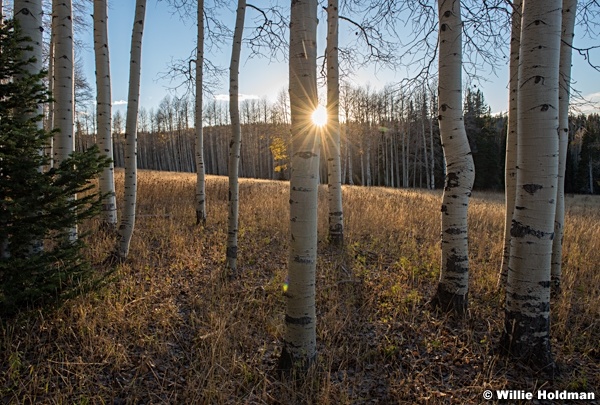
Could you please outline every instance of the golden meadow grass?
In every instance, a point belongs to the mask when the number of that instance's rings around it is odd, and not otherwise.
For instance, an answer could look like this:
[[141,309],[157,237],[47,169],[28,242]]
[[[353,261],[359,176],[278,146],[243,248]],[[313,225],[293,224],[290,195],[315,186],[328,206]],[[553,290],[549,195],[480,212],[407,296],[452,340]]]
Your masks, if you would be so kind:
[[[430,313],[427,303],[435,289],[439,272],[440,192],[344,187],[345,250],[340,256],[326,246],[327,223],[326,186],[320,190],[320,254],[318,264],[317,297],[319,358],[304,382],[282,381],[274,371],[283,329],[284,299],[282,293],[287,261],[289,183],[242,179],[240,185],[239,280],[224,279],[227,202],[227,178],[209,176],[207,182],[208,223],[204,229],[196,227],[193,203],[195,175],[141,171],[139,176],[138,217],[128,262],[117,267],[113,281],[102,289],[70,301],[53,313],[34,312],[0,326],[0,399],[1,403],[152,404],[246,404],[481,403],[483,389],[567,389],[593,391],[600,397],[600,272],[600,198],[589,196],[567,197],[563,294],[552,306],[553,352],[563,371],[554,382],[546,382],[494,355],[503,322],[502,295],[495,289],[502,251],[503,199],[500,194],[474,193],[469,213],[471,265],[470,309],[464,322]],[[102,264],[116,240],[99,230],[98,221],[81,226],[91,231],[87,253],[100,272],[106,271]],[[121,202],[123,173],[116,173]]]

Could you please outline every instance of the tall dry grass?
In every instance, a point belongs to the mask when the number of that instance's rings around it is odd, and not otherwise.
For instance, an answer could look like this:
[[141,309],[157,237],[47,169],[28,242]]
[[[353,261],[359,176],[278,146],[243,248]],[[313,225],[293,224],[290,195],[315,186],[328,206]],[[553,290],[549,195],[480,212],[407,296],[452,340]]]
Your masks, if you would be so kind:
[[[346,231],[344,252],[340,256],[326,246],[326,188],[321,189],[317,296],[319,357],[316,365],[303,381],[289,381],[274,372],[282,335],[284,304],[282,289],[286,274],[288,225],[288,183],[241,179],[240,190],[239,279],[224,278],[227,202],[227,179],[207,177],[208,221],[205,229],[195,227],[193,175],[141,171],[139,180],[138,219],[128,261],[117,268],[112,282],[99,291],[74,299],[52,313],[33,312],[2,324],[0,331],[0,399],[1,403],[92,404],[240,404],[481,403],[483,389],[571,389],[600,392],[599,348],[600,274],[600,200],[596,197],[569,197],[566,220],[564,293],[553,305],[553,350],[563,372],[551,383],[494,355],[503,322],[502,297],[495,288],[502,249],[503,200],[499,194],[475,194],[470,209],[471,284],[469,313],[464,321],[449,320],[429,312],[427,302],[433,293],[439,272],[440,192],[344,187]],[[101,232],[96,221],[84,225],[92,232],[87,253],[100,272],[107,271],[101,264],[116,243],[113,237]],[[122,195],[122,171],[116,177]]]

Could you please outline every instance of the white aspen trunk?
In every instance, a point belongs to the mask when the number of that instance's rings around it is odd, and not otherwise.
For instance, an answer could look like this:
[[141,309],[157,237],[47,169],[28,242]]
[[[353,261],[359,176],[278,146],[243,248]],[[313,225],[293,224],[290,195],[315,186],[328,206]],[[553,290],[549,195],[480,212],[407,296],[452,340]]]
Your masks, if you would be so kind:
[[[429,124],[430,146],[430,156],[431,160],[430,171],[430,189],[435,189],[435,156],[433,130],[433,117],[429,117]],[[433,99],[432,104],[433,106]]]
[[[22,57],[24,61],[34,58],[35,61],[25,66],[25,70],[30,74],[39,74],[43,68],[42,45],[43,21],[43,13],[41,0],[15,0],[13,10],[14,18],[19,24],[22,31],[22,35],[31,39],[27,44],[32,49],[23,51]],[[43,106],[38,104],[36,110],[32,112],[24,112],[23,117],[24,120],[29,120],[43,114]],[[32,240],[30,249],[31,253],[36,253],[43,250],[43,241],[39,240]],[[38,131],[43,128],[43,122],[40,118],[36,123]],[[8,247],[4,251],[3,256],[9,255]],[[37,170],[41,172],[45,169],[41,165]],[[39,152],[40,156],[44,154],[43,147]]]
[[395,136],[393,132],[392,132],[390,136],[390,152],[389,156],[390,172],[390,185],[393,189],[396,186],[395,181]]
[[[343,152],[340,153],[341,157],[341,180],[342,184],[346,184],[347,175],[348,171],[348,146],[346,134],[344,132],[344,139],[345,137],[344,144],[340,143],[340,152],[343,148]],[[342,130],[340,126],[340,135],[342,138]],[[346,129],[343,130],[346,131]]]
[[[411,137],[411,133],[412,121],[411,123],[412,115],[412,110],[409,103],[409,112],[407,126],[408,126],[407,130],[406,149],[406,157],[405,155],[406,163],[406,171],[405,175],[406,181],[406,188],[410,187],[410,155]],[[413,186],[414,188],[414,183]]]
[[[108,158],[113,159],[112,134],[111,130],[112,126],[111,89],[110,64],[108,41],[108,5],[106,0],[94,0],[94,45],[96,64],[97,111],[97,140],[100,151]],[[114,181],[114,163],[112,162],[102,172],[99,180],[100,192],[104,195],[102,203],[102,218],[105,226],[112,230],[117,228],[117,216],[116,197]]]
[[316,326],[315,293],[317,250],[317,208],[320,141],[311,117],[318,104],[316,64],[317,0],[292,0],[290,24],[289,89],[290,93],[292,146],[290,192],[290,245],[288,271],[288,288],[285,292],[286,302],[285,328],[282,351],[279,363],[280,369],[290,369],[299,366],[305,370],[316,358]]
[[560,51],[559,100],[559,149],[558,178],[555,221],[551,268],[552,291],[559,293],[561,288],[562,264],[562,250],[565,202],[564,197],[565,176],[567,152],[569,139],[569,114],[572,48],[577,5],[577,0],[563,0],[562,21],[562,36]]
[[361,168],[361,184],[362,186],[366,186],[365,165],[364,160],[365,162],[365,142],[364,137],[363,135],[361,142],[360,160]]
[[131,240],[133,234],[136,216],[137,184],[137,121],[139,105],[142,42],[146,5],[146,0],[136,0],[135,14],[132,33],[128,96],[125,135],[126,142],[125,151],[125,176],[123,216],[119,227],[118,256],[122,261],[127,258]]
[[[54,95],[54,37],[51,32],[50,39],[49,47],[48,64],[48,90]],[[49,159],[48,164],[48,169],[54,167],[54,137],[49,137],[48,143],[46,152]],[[54,127],[54,102],[51,98],[48,103],[47,129],[51,131]]]
[[505,315],[505,328],[501,344],[509,354],[523,361],[544,368],[554,368],[550,346],[550,287],[552,244],[557,193],[558,165],[559,61],[560,57],[562,0],[548,0],[544,2],[524,1],[522,23],[519,72],[517,181],[515,205],[511,228],[511,243],[506,290]]
[[228,232],[226,254],[227,266],[234,276],[237,272],[238,229],[239,217],[239,172],[241,141],[241,129],[239,107],[239,65],[246,4],[246,0],[238,0],[238,2],[230,68],[229,106],[231,123],[231,140],[229,144],[229,158],[228,167],[229,189]]
[[418,134],[417,137],[415,141],[414,155],[413,162],[413,180],[412,185],[413,183],[413,188],[417,188],[416,180],[417,176],[418,160],[419,153],[418,148],[419,145],[418,140]]
[[442,237],[441,273],[436,293],[432,300],[432,305],[444,311],[465,314],[468,302],[468,284],[469,272],[467,215],[469,200],[474,179],[474,165],[464,125],[462,105],[462,24],[460,3],[453,0],[438,0],[440,22],[439,33],[439,82],[438,115],[440,131],[446,164],[445,184],[441,207]]
[[204,51],[204,0],[198,0],[197,9],[197,44],[196,67],[196,84],[195,107],[195,134],[196,138],[195,151],[196,175],[197,175],[195,200],[196,208],[196,225],[200,224],[205,225],[207,216],[206,209],[205,170],[204,152],[203,129],[203,73]]
[[[27,64],[24,69],[31,74],[39,74],[43,68],[42,43],[43,24],[42,20],[43,16],[42,5],[41,0],[15,0],[13,9],[15,21],[19,23],[23,36],[31,38],[31,41],[26,44],[32,48],[29,50],[25,49],[22,56],[23,60],[28,60],[35,57],[35,62]],[[38,105],[35,112],[27,114],[27,119],[32,118],[43,113],[43,109],[42,105]],[[40,120],[37,124],[38,129],[43,129],[43,122]]]
[[518,135],[517,130],[518,102],[519,58],[521,25],[522,9],[522,0],[513,0],[511,35],[509,73],[509,99],[507,133],[506,146],[505,171],[505,214],[503,255],[498,286],[500,288],[504,287],[506,283],[510,250],[510,231],[515,204],[517,171],[517,145]]
[[340,155],[340,134],[339,111],[339,75],[338,52],[338,0],[329,0],[327,9],[328,21],[327,48],[327,113],[328,117],[326,143],[328,170],[329,216],[329,242],[336,246],[343,246],[343,218]]
[[366,169],[366,186],[371,186],[372,184],[371,167],[371,141],[370,124],[367,124],[367,129],[365,137],[366,137],[366,141],[367,145],[366,150],[366,163],[365,161]]
[[423,156],[425,164],[425,173],[426,185],[428,189],[431,189],[430,185],[429,176],[430,171],[429,168],[429,161],[428,157],[427,148],[426,132],[425,123],[427,119],[427,106],[426,93],[423,87],[423,99],[424,97],[422,108],[422,130],[423,152]]
[[[74,126],[74,55],[73,40],[72,7],[71,0],[52,0],[52,35],[54,39],[54,59],[53,63],[54,71],[54,127],[59,130],[54,139],[54,165],[59,166],[75,149]],[[68,230],[70,240],[74,242],[77,238],[77,225]],[[78,198],[74,194],[71,198]]]
[[348,168],[348,184],[350,185],[354,185],[353,170],[353,161],[352,144],[348,139],[350,131],[348,119],[346,122],[346,148]]

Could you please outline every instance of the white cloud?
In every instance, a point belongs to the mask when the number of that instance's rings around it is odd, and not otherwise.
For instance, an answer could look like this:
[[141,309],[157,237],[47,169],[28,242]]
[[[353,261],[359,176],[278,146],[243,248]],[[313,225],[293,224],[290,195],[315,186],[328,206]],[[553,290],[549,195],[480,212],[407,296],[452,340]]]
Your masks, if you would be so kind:
[[125,100],[116,100],[118,101],[113,101],[112,105],[115,106],[123,105],[127,105],[128,102]]
[[596,93],[584,94],[583,96],[583,100],[579,99],[575,101],[576,107],[579,111],[583,113],[598,113],[600,108],[600,92],[594,92]]
[[[260,97],[256,95],[252,95],[240,94],[238,95],[240,103],[241,102],[247,100],[256,99],[260,99]],[[218,94],[213,98],[217,101],[229,101],[229,94]]]
[[600,92],[595,92],[597,93],[592,93],[584,96],[585,98],[594,102],[600,102]]

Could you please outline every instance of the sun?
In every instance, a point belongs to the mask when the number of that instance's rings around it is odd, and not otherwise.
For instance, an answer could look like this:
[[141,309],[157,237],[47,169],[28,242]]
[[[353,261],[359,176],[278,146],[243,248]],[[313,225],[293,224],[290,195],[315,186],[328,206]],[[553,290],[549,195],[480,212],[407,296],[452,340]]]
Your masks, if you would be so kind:
[[316,110],[313,112],[312,116],[312,120],[315,125],[321,127],[327,124],[327,113],[326,108],[322,106],[318,106]]

